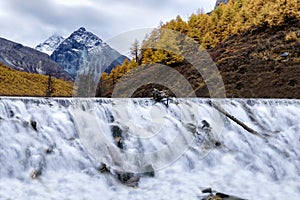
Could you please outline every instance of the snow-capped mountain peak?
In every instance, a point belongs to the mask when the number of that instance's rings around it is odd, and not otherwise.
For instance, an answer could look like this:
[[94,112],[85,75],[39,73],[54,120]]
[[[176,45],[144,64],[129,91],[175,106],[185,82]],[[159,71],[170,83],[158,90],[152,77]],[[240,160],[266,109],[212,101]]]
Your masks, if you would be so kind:
[[70,42],[73,46],[73,48],[75,48],[79,50],[88,50],[88,51],[96,47],[101,46],[105,46],[106,44],[98,37],[92,33],[88,31],[83,27],[80,27],[80,28],[72,33],[63,43],[66,44],[70,44]]
[[116,66],[122,64],[126,57],[122,55],[114,49],[113,49],[94,34],[88,31],[84,27],[80,27],[80,28],[76,30],[58,46],[55,50],[51,55],[51,58],[56,62],[75,79],[78,72],[84,68],[86,70],[90,69],[95,70],[100,73],[105,69],[108,73]]
[[65,40],[62,36],[57,34],[54,34],[51,36],[46,40],[35,47],[36,50],[46,53],[46,54],[51,55],[56,48]]

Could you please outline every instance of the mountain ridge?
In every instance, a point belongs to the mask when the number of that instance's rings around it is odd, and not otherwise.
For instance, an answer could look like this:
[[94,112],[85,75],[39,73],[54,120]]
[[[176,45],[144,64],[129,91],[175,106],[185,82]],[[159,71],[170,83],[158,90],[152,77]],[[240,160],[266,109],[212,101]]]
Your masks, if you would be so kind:
[[65,39],[65,38],[60,35],[56,34],[53,34],[43,42],[37,45],[35,48],[37,50],[47,54],[50,56],[53,52]]
[[114,49],[104,42],[99,37],[92,33],[88,31],[83,27],[81,27],[72,33],[54,50],[50,57],[56,62],[75,79],[79,71],[84,68],[95,72],[100,75],[104,71],[109,72],[115,67],[122,64],[127,57],[122,55]]
[[22,44],[11,41],[4,38],[0,38],[0,62],[13,69],[20,71],[46,75],[51,74],[53,77],[60,78],[67,80],[72,80],[71,76],[66,72],[55,62],[48,55],[44,53],[29,47],[23,46]]

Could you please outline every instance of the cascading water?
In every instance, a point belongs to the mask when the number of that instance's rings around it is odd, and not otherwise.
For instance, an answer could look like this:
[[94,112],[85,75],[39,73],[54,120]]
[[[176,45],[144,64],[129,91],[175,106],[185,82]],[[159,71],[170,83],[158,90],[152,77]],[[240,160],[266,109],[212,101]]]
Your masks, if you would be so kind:
[[[203,195],[201,189],[207,187],[247,199],[298,199],[300,192],[300,150],[299,146],[300,136],[300,100],[288,100],[198,99],[181,99],[173,100],[168,107],[148,99],[61,99],[17,98],[1,97],[0,105],[0,199],[197,199],[201,199]],[[141,176],[138,182],[138,187],[128,187],[115,177],[114,172],[123,171],[138,174],[147,173],[149,169],[155,169],[155,177]],[[259,136],[251,134],[234,122],[219,113],[210,103],[212,101],[217,104],[260,134]],[[109,166],[111,173],[101,173],[99,167],[104,163]]]

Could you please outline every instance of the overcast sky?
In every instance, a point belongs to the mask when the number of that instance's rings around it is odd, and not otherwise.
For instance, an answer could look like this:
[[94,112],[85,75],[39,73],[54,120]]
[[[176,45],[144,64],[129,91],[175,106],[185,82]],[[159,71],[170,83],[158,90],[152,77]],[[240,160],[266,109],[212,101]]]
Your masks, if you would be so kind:
[[215,0],[0,0],[0,37],[1,37],[21,43],[24,45],[34,47],[54,33],[59,34],[65,37],[69,36],[72,32],[82,26],[95,34],[105,41],[121,33],[137,29],[148,28],[154,28],[158,26],[160,21],[165,22],[176,17],[179,14],[183,19],[187,19],[190,14],[197,12],[201,8],[206,12],[211,11],[215,4]]

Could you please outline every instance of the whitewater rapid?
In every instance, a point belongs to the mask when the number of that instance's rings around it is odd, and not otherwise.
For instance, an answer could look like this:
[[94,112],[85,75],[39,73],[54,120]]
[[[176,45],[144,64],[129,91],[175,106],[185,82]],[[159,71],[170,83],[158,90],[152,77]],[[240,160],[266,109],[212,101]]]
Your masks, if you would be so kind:
[[[0,199],[96,199],[202,199],[202,188],[211,187],[215,190],[247,199],[298,199],[300,195],[300,100],[232,99],[174,99],[168,107],[161,103],[155,103],[150,99],[75,99],[14,98],[0,97]],[[141,176],[137,188],[129,187],[121,183],[112,175],[99,172],[98,168],[103,162],[115,170],[122,170],[135,173],[145,173],[144,166],[151,165],[155,170],[155,177]],[[211,102],[217,104],[229,113],[259,133],[259,136],[251,134],[212,107]],[[113,130],[122,131],[122,148],[118,147]],[[31,178],[34,171],[42,172],[37,178]]]

